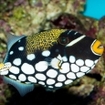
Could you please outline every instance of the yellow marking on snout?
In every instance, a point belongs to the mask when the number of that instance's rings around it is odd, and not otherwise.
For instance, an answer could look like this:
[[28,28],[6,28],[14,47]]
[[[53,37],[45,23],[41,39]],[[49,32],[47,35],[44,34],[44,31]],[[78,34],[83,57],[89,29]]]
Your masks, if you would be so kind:
[[8,62],[6,63],[0,63],[0,72],[7,70],[9,70],[12,65],[10,65],[12,64]]
[[5,65],[2,63],[0,63],[0,71]]

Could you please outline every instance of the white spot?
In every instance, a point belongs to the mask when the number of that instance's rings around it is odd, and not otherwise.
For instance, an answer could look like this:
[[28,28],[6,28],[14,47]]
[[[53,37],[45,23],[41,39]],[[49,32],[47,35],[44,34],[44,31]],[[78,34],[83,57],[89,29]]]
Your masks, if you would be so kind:
[[38,81],[34,78],[36,77],[28,76],[28,80],[31,82],[36,83]]
[[92,60],[88,59],[85,60],[85,65],[89,67],[91,67],[94,63]]
[[43,71],[47,70],[48,66],[48,62],[44,61],[39,61],[41,62],[36,63],[35,67],[37,71],[43,72]]
[[45,83],[41,81],[39,82],[38,83],[38,84],[43,85],[45,85]]
[[85,72],[87,72],[89,69],[89,67],[84,66],[80,68],[80,71]]
[[57,57],[57,59],[62,60],[62,56],[59,54]]
[[71,79],[76,79],[76,75],[72,72],[69,72],[67,75],[68,78]]
[[29,63],[25,63],[21,66],[21,70],[26,74],[31,74],[35,73],[35,71],[32,65],[28,64]]
[[61,83],[57,83],[56,82],[55,87],[60,87],[64,85]]
[[71,55],[69,58],[70,63],[74,63],[76,59],[75,58],[75,57]]
[[18,77],[19,80],[21,81],[25,81],[26,80],[26,76],[24,74],[20,74]]
[[48,88],[53,88],[53,86],[48,86]]
[[56,70],[52,69],[49,69],[46,74],[48,76],[51,78],[55,78],[57,75],[58,74]]
[[40,80],[46,80],[46,76],[43,74],[39,73],[35,75],[36,78]]
[[55,83],[55,80],[51,79],[47,79],[46,83],[49,85],[51,85]]
[[16,76],[14,75],[9,75],[10,78],[15,79],[16,79]]
[[79,66],[83,66],[84,65],[84,61],[82,59],[78,59],[76,62],[77,65]]
[[7,70],[0,72],[0,75],[6,75],[10,72]]
[[55,58],[54,57],[51,61],[50,65],[54,68],[57,69],[59,69],[59,66],[58,66],[61,61],[59,59]]
[[86,73],[87,74],[88,73],[93,69],[89,69]]
[[62,59],[65,63],[67,60],[68,60],[66,56],[63,56]]
[[94,61],[95,65],[97,63],[99,59],[98,59]]
[[61,67],[60,73],[61,71],[61,73],[65,73],[69,72],[70,68],[70,67],[69,63],[63,63]]
[[76,74],[78,78],[84,76],[86,74],[82,72],[80,72],[76,73]]
[[18,48],[19,51],[23,51],[24,50],[24,46],[23,48],[22,46]]
[[30,82],[25,82],[25,84],[30,84]]
[[73,64],[71,64],[71,71],[74,72],[78,72],[79,71],[79,67],[77,65]]
[[94,64],[91,68],[91,71],[95,66]]
[[48,57],[50,55],[50,51],[46,50],[42,52],[42,55],[46,57]]
[[17,66],[21,65],[21,59],[20,58],[16,58],[15,60],[14,58],[13,64]]
[[28,56],[27,54],[27,59],[31,61],[34,59],[35,59],[35,55],[33,54],[29,54]]
[[5,65],[8,69],[9,68],[13,65],[9,62],[6,62]]
[[15,52],[12,51],[11,50],[9,54],[11,55]]
[[58,75],[57,80],[59,81],[63,81],[67,78],[62,74],[59,74],[61,75]]
[[65,83],[67,85],[73,82],[72,80],[66,80]]
[[14,74],[19,74],[20,71],[18,67],[13,66],[8,70]]

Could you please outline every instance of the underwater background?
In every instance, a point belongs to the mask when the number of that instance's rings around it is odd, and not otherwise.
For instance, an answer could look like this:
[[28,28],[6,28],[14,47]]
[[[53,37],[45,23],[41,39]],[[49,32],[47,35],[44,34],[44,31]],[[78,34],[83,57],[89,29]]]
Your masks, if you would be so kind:
[[[0,62],[3,62],[4,57],[5,57],[7,45],[6,46],[7,41],[6,37],[3,32],[2,30],[6,31],[7,32],[12,32],[17,35],[22,35],[24,34],[28,36],[39,32],[45,30],[56,28],[73,29],[94,38],[96,38],[100,40],[105,48],[105,21],[104,12],[105,8],[104,3],[105,5],[104,0],[98,1],[100,0],[46,0],[0,0]],[[43,87],[39,86],[37,86],[34,90],[23,97],[21,97],[16,89],[10,85],[7,84],[3,82],[2,77],[0,79],[0,105],[105,105],[105,51],[100,60],[95,67],[90,73],[83,77],[77,80],[68,86],[58,90],[55,92],[50,92],[46,91]]]

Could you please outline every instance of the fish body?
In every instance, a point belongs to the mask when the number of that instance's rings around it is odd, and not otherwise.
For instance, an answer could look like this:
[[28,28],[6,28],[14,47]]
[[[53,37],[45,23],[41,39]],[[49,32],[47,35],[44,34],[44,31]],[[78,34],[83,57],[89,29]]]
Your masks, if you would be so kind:
[[8,48],[6,56],[4,62],[4,69],[2,64],[0,71],[0,75],[4,75],[4,80],[8,83],[12,85],[17,88],[17,89],[21,95],[24,95],[29,92],[33,90],[35,84],[39,84],[44,86],[47,90],[55,90],[67,85],[74,81],[76,79],[81,77],[89,72],[93,69],[103,52],[103,48],[101,45],[100,41],[97,40],[86,36],[73,30],[59,29],[54,29],[42,32],[41,32],[34,35],[26,36],[21,36],[17,37],[17,36],[10,35],[8,43]]

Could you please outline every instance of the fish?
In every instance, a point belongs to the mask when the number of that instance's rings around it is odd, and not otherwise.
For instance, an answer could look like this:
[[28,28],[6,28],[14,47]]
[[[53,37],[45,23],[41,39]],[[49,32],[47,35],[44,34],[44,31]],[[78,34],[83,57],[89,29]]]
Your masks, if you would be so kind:
[[85,75],[91,71],[94,68],[98,61],[101,56],[102,56],[104,49],[100,41],[96,39],[90,37],[71,29],[72,30],[64,29],[52,29],[44,31],[28,36],[24,35],[17,36],[12,34],[11,33],[7,34],[7,50],[6,55],[3,62],[0,65],[0,74],[5,82],[12,85],[13,86],[17,89],[21,96],[23,96],[30,92],[34,89],[36,85],[41,85],[48,91],[56,91],[56,90],[68,85],[74,81],[75,80]]

